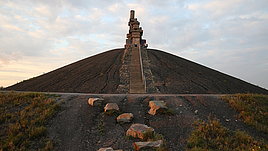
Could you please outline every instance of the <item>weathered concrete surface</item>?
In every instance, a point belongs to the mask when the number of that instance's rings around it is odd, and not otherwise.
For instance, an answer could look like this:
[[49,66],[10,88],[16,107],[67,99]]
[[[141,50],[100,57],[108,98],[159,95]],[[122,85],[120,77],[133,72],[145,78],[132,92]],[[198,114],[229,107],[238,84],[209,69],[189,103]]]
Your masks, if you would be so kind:
[[142,69],[143,70],[141,58],[140,48],[136,47],[131,47],[133,48],[130,48],[132,55],[131,55],[130,72],[130,93],[146,93],[145,81],[143,73]]
[[131,9],[131,13],[130,18],[128,23],[129,27],[129,32],[127,35],[126,43],[125,45],[126,51],[130,51],[131,52],[130,69],[130,79],[129,92],[132,93],[146,93],[146,85],[144,76],[143,71],[142,59],[141,54],[141,47],[144,47],[146,44],[146,40],[142,39],[143,31],[141,27],[138,25],[140,25],[139,21],[135,17],[135,11]]

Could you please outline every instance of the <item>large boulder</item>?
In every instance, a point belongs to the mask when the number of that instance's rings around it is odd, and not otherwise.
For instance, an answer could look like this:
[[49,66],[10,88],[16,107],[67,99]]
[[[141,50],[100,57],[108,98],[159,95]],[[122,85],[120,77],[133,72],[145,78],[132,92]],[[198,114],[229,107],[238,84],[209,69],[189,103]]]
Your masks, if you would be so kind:
[[120,123],[126,123],[131,122],[131,121],[133,118],[134,117],[132,113],[124,113],[120,115],[117,117],[117,122]]
[[119,111],[119,108],[117,104],[115,103],[107,103],[105,107],[104,108],[105,113],[106,112],[111,111]]
[[168,109],[166,105],[166,102],[162,101],[150,101],[149,104],[150,109],[148,113],[152,115],[156,115],[157,114],[162,113]]
[[89,98],[88,100],[88,104],[91,106],[101,106],[103,101],[105,100],[101,98]]
[[154,131],[154,129],[144,124],[132,124],[128,130],[127,130],[126,134],[127,136],[131,136],[135,138],[139,138],[143,140],[150,135],[153,135]]
[[163,142],[162,140],[159,140],[155,141],[141,142],[134,142],[133,145],[135,150],[138,151],[142,149],[155,149],[160,148],[163,143]]

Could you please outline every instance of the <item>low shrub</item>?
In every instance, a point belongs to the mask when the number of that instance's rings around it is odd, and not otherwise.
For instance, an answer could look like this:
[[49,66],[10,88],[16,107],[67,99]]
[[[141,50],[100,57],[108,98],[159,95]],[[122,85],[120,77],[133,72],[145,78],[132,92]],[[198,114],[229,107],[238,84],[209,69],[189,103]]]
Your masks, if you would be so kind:
[[24,93],[6,92],[4,93],[0,93],[0,128],[1,126],[0,135],[0,150],[51,150],[53,146],[53,142],[46,137],[46,129],[45,125],[49,118],[53,116],[59,108],[59,106],[51,96],[39,93]]
[[267,151],[268,149],[268,145],[261,142],[259,142],[255,140],[250,136],[244,132],[240,131],[231,131],[221,125],[219,121],[214,119],[215,120],[210,120],[207,122],[201,121],[197,121],[195,124],[195,128],[188,139],[187,144],[187,151],[231,151],[229,150],[236,151],[243,151],[241,150],[250,151]]

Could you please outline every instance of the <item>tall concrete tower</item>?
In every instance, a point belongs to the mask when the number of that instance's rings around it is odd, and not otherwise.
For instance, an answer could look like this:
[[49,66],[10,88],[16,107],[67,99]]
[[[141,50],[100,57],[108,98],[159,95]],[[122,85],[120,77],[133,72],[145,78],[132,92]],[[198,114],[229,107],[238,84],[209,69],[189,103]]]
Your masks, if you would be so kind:
[[139,27],[140,23],[137,19],[136,17],[135,19],[135,12],[136,11],[132,10],[130,12],[130,18],[128,23],[129,29],[129,33],[127,35],[126,43],[125,48],[127,48],[131,46],[131,45],[136,46],[147,47],[146,42],[146,40],[142,39],[143,32],[142,27]]
[[141,27],[139,27],[140,23],[135,16],[135,11],[131,9],[130,14],[130,18],[128,23],[129,27],[129,32],[127,36],[125,47],[125,51],[130,51],[131,55],[130,68],[129,75],[130,73],[129,92],[132,93],[146,93],[146,84],[143,72],[142,58],[141,55],[141,48],[143,48],[147,46],[146,42],[147,41],[142,39],[143,31]]

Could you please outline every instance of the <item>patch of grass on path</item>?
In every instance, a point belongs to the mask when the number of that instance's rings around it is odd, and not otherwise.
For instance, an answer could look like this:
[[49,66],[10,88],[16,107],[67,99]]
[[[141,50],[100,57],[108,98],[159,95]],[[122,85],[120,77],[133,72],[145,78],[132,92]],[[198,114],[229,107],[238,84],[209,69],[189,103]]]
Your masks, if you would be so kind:
[[250,94],[234,94],[236,95],[232,95],[223,97],[223,99],[227,101],[230,105],[232,107],[238,111],[239,113],[239,118],[242,118],[245,123],[249,125],[254,126],[257,130],[265,133],[268,134],[268,95]]
[[47,120],[53,116],[56,112],[59,106],[55,101],[52,96],[39,93],[17,93],[8,92],[4,93],[0,93],[0,150],[51,150],[53,147],[53,142],[46,137],[46,128]]
[[253,139],[253,138],[245,133],[240,131],[236,131],[234,132],[229,130],[221,125],[218,120],[210,120],[206,123],[207,122],[196,122],[195,128],[192,132],[192,133],[188,139],[187,147],[187,151],[243,151],[241,150],[248,151],[268,151],[268,147],[267,143],[266,145]]

